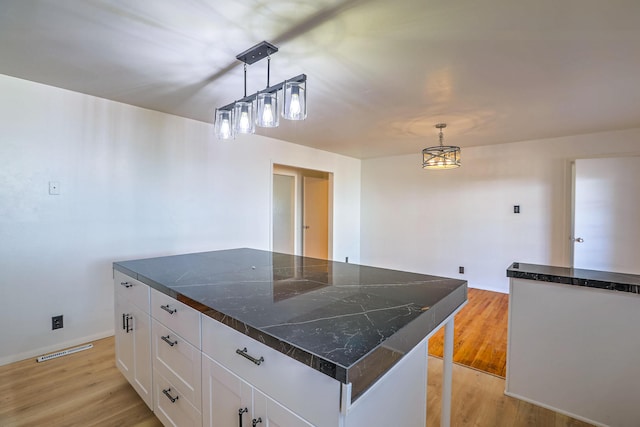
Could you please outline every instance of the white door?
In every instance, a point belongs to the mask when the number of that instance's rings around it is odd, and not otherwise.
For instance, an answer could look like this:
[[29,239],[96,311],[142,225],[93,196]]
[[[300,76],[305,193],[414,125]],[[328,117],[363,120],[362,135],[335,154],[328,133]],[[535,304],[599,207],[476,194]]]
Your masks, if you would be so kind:
[[303,256],[316,258],[327,259],[328,255],[329,223],[328,219],[329,211],[329,180],[325,178],[321,178],[305,176],[303,181]]
[[295,254],[295,176],[291,175],[273,174],[273,251],[291,254]]
[[636,274],[640,274],[640,156],[620,158],[580,159],[575,161],[575,169],[573,255],[573,266],[577,268]]

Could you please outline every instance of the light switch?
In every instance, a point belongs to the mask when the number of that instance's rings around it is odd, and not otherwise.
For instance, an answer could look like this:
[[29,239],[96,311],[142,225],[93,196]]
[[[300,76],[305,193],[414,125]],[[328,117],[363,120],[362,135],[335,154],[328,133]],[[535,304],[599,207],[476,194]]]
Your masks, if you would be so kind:
[[60,186],[59,182],[55,181],[50,181],[49,184],[49,194],[52,195],[59,195],[60,193]]

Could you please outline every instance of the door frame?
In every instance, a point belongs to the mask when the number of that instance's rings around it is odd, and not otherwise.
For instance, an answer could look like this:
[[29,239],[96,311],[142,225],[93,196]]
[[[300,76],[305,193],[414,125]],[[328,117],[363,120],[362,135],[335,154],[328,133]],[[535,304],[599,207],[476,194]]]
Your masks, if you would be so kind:
[[305,172],[325,174],[328,180],[328,207],[327,218],[328,222],[327,251],[327,257],[329,260],[333,259],[333,223],[334,201],[334,172],[317,169],[312,169],[294,165],[281,163],[277,163],[272,160],[270,163],[269,210],[269,248],[273,251],[273,178],[274,174],[287,175],[294,176],[294,183],[295,187],[294,194],[294,255],[302,255],[302,199],[303,195],[301,182]]

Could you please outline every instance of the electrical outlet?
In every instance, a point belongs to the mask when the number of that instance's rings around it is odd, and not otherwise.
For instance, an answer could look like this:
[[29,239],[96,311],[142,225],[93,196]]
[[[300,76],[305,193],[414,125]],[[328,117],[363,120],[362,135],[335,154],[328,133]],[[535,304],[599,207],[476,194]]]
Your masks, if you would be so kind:
[[63,315],[58,315],[60,316],[53,316],[52,319],[52,330],[63,328]]
[[464,268],[463,266],[459,266],[459,274],[464,274]]

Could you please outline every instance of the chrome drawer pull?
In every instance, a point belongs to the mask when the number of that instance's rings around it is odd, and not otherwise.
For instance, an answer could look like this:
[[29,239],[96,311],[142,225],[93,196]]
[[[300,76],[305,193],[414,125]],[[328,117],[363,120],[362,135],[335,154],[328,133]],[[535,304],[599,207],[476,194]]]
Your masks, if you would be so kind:
[[176,339],[176,341],[171,341],[170,339],[170,335],[165,336],[161,336],[161,339],[171,346],[172,347],[178,343]]
[[166,311],[170,314],[176,313],[177,309],[172,309],[168,306],[170,305],[161,305],[161,309],[162,309]]
[[261,365],[261,363],[265,361],[263,357],[259,357],[261,358],[257,359],[248,354],[248,351],[246,347],[241,350],[237,348],[236,353],[242,356],[251,361],[257,365]]
[[169,389],[163,389],[163,394],[173,403],[175,403],[177,399],[178,401],[179,396],[176,396],[175,398],[170,395],[171,388],[167,388]]
[[133,284],[129,284],[131,283],[124,281],[126,282],[121,282],[120,284],[126,288],[129,288],[133,286]]

